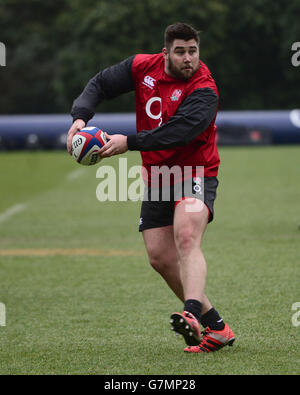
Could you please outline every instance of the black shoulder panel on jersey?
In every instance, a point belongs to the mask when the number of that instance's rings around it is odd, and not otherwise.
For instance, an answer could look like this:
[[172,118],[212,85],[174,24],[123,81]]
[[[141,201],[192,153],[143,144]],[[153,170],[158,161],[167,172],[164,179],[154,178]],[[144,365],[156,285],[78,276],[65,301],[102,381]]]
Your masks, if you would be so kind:
[[97,74],[90,80],[81,94],[74,100],[71,112],[74,121],[77,119],[83,119],[86,123],[95,115],[95,108],[103,99],[111,99],[129,91],[134,90],[135,86],[132,74],[132,65],[135,55],[133,55],[120,63],[107,68]]
[[218,96],[211,88],[200,88],[195,90],[182,102],[174,116],[170,117],[168,122],[150,131],[142,131],[136,134],[127,137],[127,141],[129,150],[148,151],[153,151],[167,149],[186,145],[189,143],[204,131],[205,131],[216,115],[218,103]]

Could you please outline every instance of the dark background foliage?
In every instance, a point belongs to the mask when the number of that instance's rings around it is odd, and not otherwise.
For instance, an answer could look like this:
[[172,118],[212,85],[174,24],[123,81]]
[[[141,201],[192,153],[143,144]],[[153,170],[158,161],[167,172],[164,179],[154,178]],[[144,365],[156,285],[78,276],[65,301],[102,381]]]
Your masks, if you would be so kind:
[[[201,32],[201,58],[211,70],[220,90],[220,109],[287,109],[299,107],[300,67],[294,67],[291,62],[293,42],[300,41],[300,2],[296,0],[254,0],[247,2],[236,0],[185,1],[181,0],[164,1],[158,0],[66,0],[47,2],[36,0],[1,0],[0,11],[0,41],[7,45],[6,67],[0,67],[0,113],[64,113],[69,111],[74,99],[81,91],[89,79],[100,70],[135,53],[159,53],[163,46],[163,33],[166,25],[179,21],[190,23]],[[104,112],[134,111],[134,94],[130,93],[112,101],[104,102],[98,110]]]

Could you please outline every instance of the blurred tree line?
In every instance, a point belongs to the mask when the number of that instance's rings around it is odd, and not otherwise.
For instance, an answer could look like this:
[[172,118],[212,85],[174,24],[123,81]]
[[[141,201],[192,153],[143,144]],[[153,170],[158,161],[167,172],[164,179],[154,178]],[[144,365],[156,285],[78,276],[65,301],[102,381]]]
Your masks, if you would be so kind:
[[[293,42],[300,41],[300,0],[254,0],[247,2],[236,0],[212,0],[208,1],[194,0],[174,0],[170,1],[156,0],[65,0],[46,2],[38,0],[0,0],[0,41],[6,45],[6,67],[0,67],[0,113],[68,113],[73,101],[79,94],[90,78],[100,70],[135,53],[159,53],[163,46],[163,35],[166,25],[179,21],[190,23],[201,32],[201,58],[210,68],[220,90],[220,110],[239,109],[287,109],[299,107],[300,66],[295,68],[291,62]],[[135,111],[134,93],[130,93],[124,96],[102,104],[97,110],[103,112]]]

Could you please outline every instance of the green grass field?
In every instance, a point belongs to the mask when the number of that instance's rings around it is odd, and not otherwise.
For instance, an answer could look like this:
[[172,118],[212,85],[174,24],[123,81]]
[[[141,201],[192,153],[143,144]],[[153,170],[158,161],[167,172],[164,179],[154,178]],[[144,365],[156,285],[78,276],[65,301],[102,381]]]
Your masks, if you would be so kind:
[[[64,152],[0,153],[1,176],[0,223],[0,302],[6,306],[6,326],[0,326],[0,374],[92,374],[157,375],[216,374],[225,375],[272,374],[300,374],[300,326],[292,325],[292,305],[300,300],[300,178],[300,147],[220,148],[221,164],[215,222],[209,225],[204,242],[204,251],[208,266],[207,294],[216,308],[233,329],[237,339],[233,347],[209,355],[183,354],[184,342],[169,330],[169,315],[174,311],[181,310],[182,306],[158,275],[148,264],[141,235],[137,231],[140,202],[99,202],[96,198],[96,188],[100,181],[96,176],[98,165],[88,168],[78,165]],[[128,153],[129,165],[140,164],[138,153]],[[118,165],[118,157],[106,159],[105,164]],[[20,211],[10,215],[9,209],[22,204]]]

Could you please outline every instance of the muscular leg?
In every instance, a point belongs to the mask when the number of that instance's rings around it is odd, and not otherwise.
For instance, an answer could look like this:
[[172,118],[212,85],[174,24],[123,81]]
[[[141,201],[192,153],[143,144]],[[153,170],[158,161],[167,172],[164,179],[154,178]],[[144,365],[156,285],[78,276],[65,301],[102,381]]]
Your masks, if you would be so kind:
[[213,307],[205,295],[206,275],[206,262],[201,249],[201,243],[208,221],[208,210],[202,201],[193,198],[183,200],[176,205],[174,217],[174,236],[176,247],[180,262],[180,269],[181,279],[184,291],[185,300],[192,299],[199,300],[202,304],[202,314],[204,314]]
[[[185,312],[184,314],[174,313],[171,316],[172,329],[183,336],[187,344],[193,347],[186,347],[185,351],[194,353],[215,351],[227,345],[231,345],[235,339],[234,334],[227,324],[223,322],[217,311],[213,307],[205,294],[206,276],[206,262],[201,249],[201,243],[208,221],[208,208],[200,201],[194,199],[194,204],[190,211],[191,199],[186,199],[176,205],[173,225],[143,231],[144,240],[151,265],[159,272],[173,291],[186,306],[190,303],[196,304],[195,300],[200,301],[202,306],[200,322],[208,332],[201,338],[200,328],[197,319]],[[209,336],[218,336],[218,341],[212,351],[212,344],[207,340]]]
[[[205,294],[206,274],[206,262],[201,249],[201,244],[208,220],[208,211],[205,205],[201,201],[194,199],[195,205],[189,207],[191,201],[186,199],[176,205],[174,220],[174,226],[168,226],[149,229],[142,232],[150,263],[155,270],[161,275],[178,298],[183,302],[188,299],[195,299],[201,301],[202,305],[202,314],[204,314],[213,307]],[[189,212],[189,208],[192,208],[191,212]]]
[[145,230],[142,232],[150,263],[155,270],[161,275],[178,298],[182,301],[184,301],[184,294],[180,274],[180,270],[176,248],[174,239],[173,226],[166,226]]

